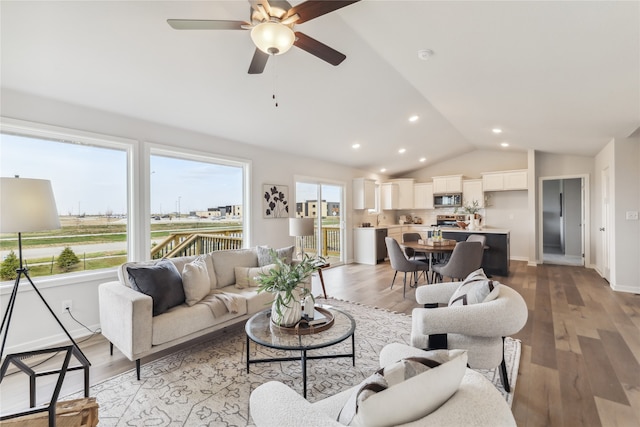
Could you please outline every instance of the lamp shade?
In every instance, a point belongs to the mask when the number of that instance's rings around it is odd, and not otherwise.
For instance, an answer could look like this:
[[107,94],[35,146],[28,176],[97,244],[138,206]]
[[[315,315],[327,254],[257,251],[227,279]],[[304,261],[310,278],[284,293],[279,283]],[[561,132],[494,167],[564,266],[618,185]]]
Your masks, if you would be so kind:
[[309,236],[314,234],[314,218],[289,218],[289,235],[294,237],[303,236]]
[[295,40],[295,36],[293,30],[286,25],[274,22],[262,22],[251,29],[251,38],[258,49],[270,55],[278,55],[287,52],[292,46]]
[[0,182],[0,232],[4,233],[41,231],[60,228],[60,223],[50,180],[1,177]]

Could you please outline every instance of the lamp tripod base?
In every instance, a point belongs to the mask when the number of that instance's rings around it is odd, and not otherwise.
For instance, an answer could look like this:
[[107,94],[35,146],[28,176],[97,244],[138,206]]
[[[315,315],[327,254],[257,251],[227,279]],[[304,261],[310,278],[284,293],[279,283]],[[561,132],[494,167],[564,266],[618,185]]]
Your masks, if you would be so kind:
[[[28,375],[30,379],[30,410],[0,416],[1,421],[39,412],[49,412],[49,426],[55,426],[55,409],[64,378],[68,371],[79,370],[84,370],[84,396],[89,398],[89,368],[91,364],[33,282],[28,273],[28,269],[23,267],[21,261],[21,267],[16,270],[17,275],[7,308],[0,327],[0,335],[2,335],[2,345],[0,349],[0,357],[4,355],[4,351],[20,282],[22,275],[26,278],[39,297],[65,334],[71,343],[71,345],[6,355],[0,370],[0,384],[4,378],[8,367],[12,363],[21,371]],[[61,368],[40,373],[36,372],[23,361],[28,358],[48,353],[64,353],[65,355]],[[58,374],[58,379],[49,405],[41,408],[33,409],[36,404],[36,378],[40,376]],[[71,355],[79,361],[80,366],[69,367]]]

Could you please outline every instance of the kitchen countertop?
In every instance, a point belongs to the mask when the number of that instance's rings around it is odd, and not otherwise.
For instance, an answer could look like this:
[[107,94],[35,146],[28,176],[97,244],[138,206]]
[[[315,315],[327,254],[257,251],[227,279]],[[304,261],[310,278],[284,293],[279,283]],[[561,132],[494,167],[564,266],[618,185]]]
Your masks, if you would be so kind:
[[[463,229],[456,227],[440,227],[440,230],[444,232],[458,232],[475,233],[498,234],[507,234],[511,233],[509,229],[489,228],[484,228],[480,230],[473,230]],[[402,225],[396,224],[382,224],[375,227],[355,227],[361,229],[387,229],[400,227],[413,226],[431,228],[432,226],[424,224],[406,224]]]

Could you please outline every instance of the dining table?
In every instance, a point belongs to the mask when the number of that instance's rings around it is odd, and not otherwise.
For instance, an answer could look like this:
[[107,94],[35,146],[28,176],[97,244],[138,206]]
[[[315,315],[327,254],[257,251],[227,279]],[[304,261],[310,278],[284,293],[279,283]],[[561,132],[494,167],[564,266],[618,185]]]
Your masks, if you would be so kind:
[[[440,253],[451,253],[454,249],[457,242],[453,240],[447,240],[445,241],[432,243],[428,241],[423,241],[422,243],[414,241],[400,243],[400,246],[404,248],[411,248],[417,253],[421,253],[428,254],[429,271],[432,271],[433,261],[433,255]],[[430,283],[429,279],[427,274],[427,282]]]

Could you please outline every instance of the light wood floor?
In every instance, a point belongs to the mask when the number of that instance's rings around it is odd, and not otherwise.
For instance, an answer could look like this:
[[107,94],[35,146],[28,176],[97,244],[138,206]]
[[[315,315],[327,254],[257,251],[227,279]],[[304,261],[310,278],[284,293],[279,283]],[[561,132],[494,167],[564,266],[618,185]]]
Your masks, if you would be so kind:
[[[592,270],[579,267],[546,265],[529,267],[523,262],[512,262],[509,277],[493,277],[523,294],[529,309],[529,319],[524,329],[514,337],[522,340],[522,354],[512,410],[520,427],[541,426],[640,426],[640,295],[613,292],[605,281]],[[354,264],[324,270],[328,296],[408,314],[417,306],[413,290],[408,289],[406,299],[402,299],[402,282],[397,280],[393,289],[389,289],[393,273],[387,262],[374,266]],[[114,356],[109,356],[108,343],[99,335],[80,345],[92,363],[91,382],[95,383],[130,369],[134,366],[116,350]],[[6,378],[0,386],[0,404],[2,412],[21,409],[19,403],[28,396],[25,375],[17,374]],[[63,393],[79,390],[82,384],[80,373],[70,373]],[[39,401],[43,400],[51,386],[40,378],[38,386]],[[313,277],[314,295],[322,294],[318,278]]]

